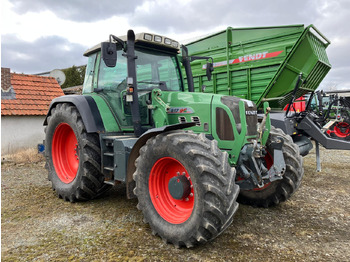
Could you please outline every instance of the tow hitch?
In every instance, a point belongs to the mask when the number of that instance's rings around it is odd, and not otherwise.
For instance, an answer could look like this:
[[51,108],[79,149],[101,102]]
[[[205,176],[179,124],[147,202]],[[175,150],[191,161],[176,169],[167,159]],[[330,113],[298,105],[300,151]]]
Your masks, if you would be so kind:
[[250,144],[245,146],[242,150],[238,161],[237,172],[244,179],[236,181],[240,188],[246,190],[257,188],[255,187],[262,188],[267,183],[282,179],[284,174],[286,170],[286,166],[283,154],[282,149],[284,142],[283,137],[277,137],[277,139],[270,143],[269,147],[273,149],[273,165],[268,169],[265,165],[263,159],[267,152],[261,152],[257,144]]

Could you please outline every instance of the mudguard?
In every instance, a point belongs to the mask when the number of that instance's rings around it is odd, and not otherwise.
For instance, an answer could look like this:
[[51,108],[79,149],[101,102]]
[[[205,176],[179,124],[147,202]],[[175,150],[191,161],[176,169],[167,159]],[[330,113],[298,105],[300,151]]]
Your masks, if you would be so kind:
[[78,110],[81,116],[85,126],[88,133],[98,133],[105,132],[105,128],[100,114],[96,103],[92,97],[83,95],[70,95],[66,96],[63,96],[53,99],[51,103],[46,117],[43,124],[45,127],[47,124],[47,119],[51,114],[51,109],[55,107],[59,103],[69,103],[74,105]]

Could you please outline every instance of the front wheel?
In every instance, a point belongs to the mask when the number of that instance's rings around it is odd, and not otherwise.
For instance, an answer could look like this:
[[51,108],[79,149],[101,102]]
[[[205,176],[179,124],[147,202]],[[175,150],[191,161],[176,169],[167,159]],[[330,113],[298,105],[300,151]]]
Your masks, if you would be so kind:
[[235,184],[235,169],[229,166],[227,153],[221,151],[217,146],[217,142],[208,140],[203,133],[199,135],[192,132],[180,131],[166,133],[160,134],[148,140],[146,144],[141,148],[139,157],[136,161],[136,170],[133,176],[137,186],[134,191],[138,198],[138,207],[143,213],[145,222],[150,224],[154,234],[158,234],[165,242],[171,243],[178,247],[182,246],[191,247],[199,243],[206,242],[216,237],[228,227],[233,220],[233,216],[239,206],[236,200],[240,188]]
[[276,205],[290,198],[299,187],[304,173],[303,164],[303,160],[299,152],[298,146],[295,144],[290,136],[285,134],[281,129],[271,127],[270,134],[266,145],[267,153],[264,160],[266,168],[271,168],[273,164],[273,150],[270,146],[273,141],[279,137],[283,138],[284,142],[282,150],[286,166],[286,170],[283,176],[283,179],[266,184],[263,188],[255,188],[251,190],[241,190],[238,199],[239,203],[260,207],[267,207]]

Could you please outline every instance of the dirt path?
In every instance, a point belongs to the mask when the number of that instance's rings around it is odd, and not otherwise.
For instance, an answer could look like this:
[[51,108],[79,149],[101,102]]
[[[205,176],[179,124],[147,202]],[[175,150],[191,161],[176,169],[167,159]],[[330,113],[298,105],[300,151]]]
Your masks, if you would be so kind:
[[89,202],[72,204],[57,198],[51,189],[43,163],[20,165],[6,163],[2,165],[1,181],[2,207],[1,211],[2,237],[1,244],[3,261],[115,261],[125,260],[140,261],[146,260],[183,261],[226,261],[230,260],[259,261],[350,261],[350,152],[342,151],[322,151],[323,169],[320,173],[315,172],[314,152],[304,159],[305,176],[300,189],[289,201],[274,208],[264,209],[241,205],[235,217],[234,223],[220,236],[211,242],[193,249],[177,249],[170,245],[163,243],[160,238],[152,235],[149,227],[142,222],[142,215],[136,208],[137,200],[126,200],[124,186],[113,189],[101,198]]

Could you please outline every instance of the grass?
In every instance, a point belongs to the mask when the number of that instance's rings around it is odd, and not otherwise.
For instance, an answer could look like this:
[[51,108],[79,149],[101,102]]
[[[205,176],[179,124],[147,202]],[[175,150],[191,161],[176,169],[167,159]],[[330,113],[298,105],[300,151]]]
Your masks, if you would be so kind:
[[22,150],[17,152],[13,154],[9,154],[4,156],[2,156],[2,163],[7,162],[12,162],[18,164],[23,164],[36,163],[40,162],[44,160],[44,156],[43,155],[38,153],[37,150],[38,149],[30,148],[28,149]]

